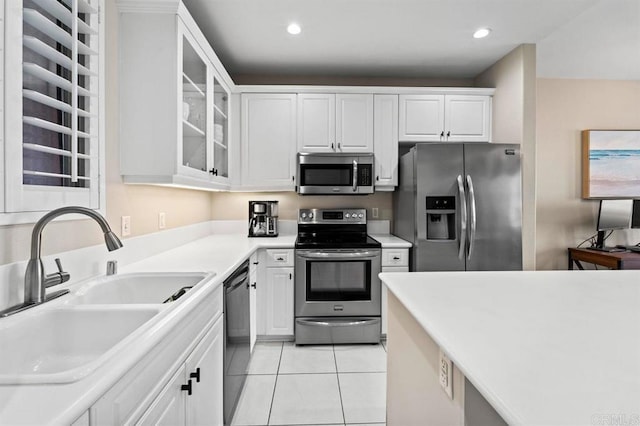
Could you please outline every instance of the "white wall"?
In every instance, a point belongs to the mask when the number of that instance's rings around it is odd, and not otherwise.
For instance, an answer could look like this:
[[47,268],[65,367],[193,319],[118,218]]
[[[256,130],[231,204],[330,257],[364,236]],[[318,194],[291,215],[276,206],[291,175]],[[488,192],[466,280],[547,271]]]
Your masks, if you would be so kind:
[[535,198],[536,148],[535,103],[536,91],[536,52],[535,45],[525,44],[515,49],[475,78],[475,86],[496,88],[493,100],[493,142],[500,143],[514,143],[521,144],[523,199],[522,210],[523,266],[524,270],[532,270],[535,266],[535,226],[536,202]]
[[[640,129],[640,81],[591,80],[571,79],[538,79],[537,99],[537,186],[536,269],[565,269],[567,265],[567,247],[575,246],[595,233],[597,216],[598,201],[581,199],[581,131],[587,129]],[[640,230],[615,231],[608,245],[623,244],[634,244],[640,242]]]

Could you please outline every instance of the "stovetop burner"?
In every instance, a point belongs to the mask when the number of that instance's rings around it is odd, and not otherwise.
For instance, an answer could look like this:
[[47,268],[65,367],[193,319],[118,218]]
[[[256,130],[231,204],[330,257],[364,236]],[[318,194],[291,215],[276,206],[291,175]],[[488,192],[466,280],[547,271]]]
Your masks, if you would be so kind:
[[301,209],[298,218],[298,237],[294,246],[299,249],[373,248],[381,248],[381,243],[366,234],[366,209]]

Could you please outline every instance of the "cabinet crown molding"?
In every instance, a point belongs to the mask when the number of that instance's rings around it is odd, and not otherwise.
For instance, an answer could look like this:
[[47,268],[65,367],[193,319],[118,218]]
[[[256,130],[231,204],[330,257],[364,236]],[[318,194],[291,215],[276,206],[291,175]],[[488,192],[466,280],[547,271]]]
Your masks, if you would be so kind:
[[414,87],[404,86],[400,87],[396,86],[350,86],[294,85],[235,85],[235,92],[240,93],[283,93],[296,94],[303,93],[307,94],[311,93],[326,94],[336,93],[345,94],[382,94],[411,95],[422,94],[447,95],[478,95],[493,96],[496,90],[495,88],[463,87]]
[[163,13],[172,13],[174,14],[178,12],[181,2],[180,0],[116,0],[117,5],[119,12],[128,12],[133,13],[140,12]]

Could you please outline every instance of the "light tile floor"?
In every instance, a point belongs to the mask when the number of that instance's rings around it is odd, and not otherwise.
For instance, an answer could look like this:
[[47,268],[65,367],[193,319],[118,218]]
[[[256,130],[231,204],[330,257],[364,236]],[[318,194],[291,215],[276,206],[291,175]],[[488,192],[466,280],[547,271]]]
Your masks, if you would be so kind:
[[386,348],[384,344],[374,345],[335,345],[297,346],[288,342],[258,342],[255,348],[249,368],[249,373],[232,422],[234,426],[295,425],[311,425],[320,426],[333,425],[384,426],[386,415]]

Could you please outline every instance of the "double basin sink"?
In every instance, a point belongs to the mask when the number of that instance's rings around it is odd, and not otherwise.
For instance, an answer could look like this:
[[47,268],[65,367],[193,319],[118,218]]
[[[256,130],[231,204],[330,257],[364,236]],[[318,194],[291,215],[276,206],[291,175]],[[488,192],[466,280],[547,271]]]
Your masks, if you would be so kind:
[[0,340],[3,348],[0,352],[0,384],[26,384],[67,383],[79,380],[122,351],[152,326],[161,315],[187,299],[193,294],[192,288],[211,278],[215,274],[197,273],[132,273],[128,274],[98,277],[79,285],[67,295],[59,299],[4,319],[0,319]]

